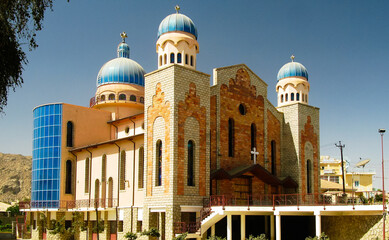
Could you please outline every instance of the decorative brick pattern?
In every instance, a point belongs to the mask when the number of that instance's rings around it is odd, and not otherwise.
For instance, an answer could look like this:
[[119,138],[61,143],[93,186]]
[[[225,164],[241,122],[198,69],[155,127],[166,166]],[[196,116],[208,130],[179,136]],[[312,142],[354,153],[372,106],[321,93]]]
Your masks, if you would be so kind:
[[184,188],[187,183],[186,180],[186,174],[184,166],[186,165],[187,156],[186,152],[187,142],[185,139],[185,123],[188,117],[193,117],[198,121],[199,125],[199,142],[197,143],[199,147],[199,173],[197,176],[196,181],[199,188],[199,194],[204,197],[206,193],[206,186],[205,182],[206,178],[206,130],[207,132],[206,123],[206,108],[200,105],[200,97],[196,95],[196,85],[193,83],[189,83],[189,91],[186,95],[185,101],[180,101],[178,104],[178,156],[177,173],[177,195],[184,195]]
[[211,139],[210,138],[211,147],[211,155],[210,159],[211,163],[211,171],[217,169],[217,97],[218,96],[214,95],[210,97],[210,129],[211,135],[210,133]]
[[161,89],[161,83],[157,83],[156,92],[153,97],[152,104],[147,110],[148,111],[147,118],[148,116],[147,123],[148,138],[147,140],[148,148],[149,146],[147,157],[147,188],[146,195],[151,197],[152,193],[153,179],[152,180],[153,172],[153,138],[150,136],[153,136],[153,126],[155,118],[162,117],[165,121],[165,140],[163,148],[164,151],[163,156],[163,177],[164,191],[166,195],[169,191],[169,187],[170,157],[170,130],[169,126],[170,120],[170,103],[165,100],[164,94]]

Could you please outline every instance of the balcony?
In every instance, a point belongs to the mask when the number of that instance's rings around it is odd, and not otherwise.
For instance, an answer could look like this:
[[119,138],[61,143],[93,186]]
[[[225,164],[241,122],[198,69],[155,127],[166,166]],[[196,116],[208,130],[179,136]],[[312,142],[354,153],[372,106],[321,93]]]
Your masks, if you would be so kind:
[[19,209],[23,210],[28,209],[60,209],[67,210],[71,209],[88,208],[112,208],[117,207],[117,199],[109,198],[107,199],[93,199],[73,200],[67,201],[63,200],[59,201],[37,201],[23,202],[19,202]]

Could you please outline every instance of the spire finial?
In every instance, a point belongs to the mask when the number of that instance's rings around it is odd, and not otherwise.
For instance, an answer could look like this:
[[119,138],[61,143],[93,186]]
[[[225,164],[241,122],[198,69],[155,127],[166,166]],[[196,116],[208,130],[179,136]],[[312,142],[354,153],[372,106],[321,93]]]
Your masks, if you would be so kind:
[[175,9],[178,15],[180,8],[178,4],[177,6],[176,4]]
[[122,39],[122,42],[125,42],[125,38],[127,38],[127,34],[124,32],[123,31],[120,35]]
[[292,62],[294,62],[295,56],[293,55],[289,58],[291,58]]

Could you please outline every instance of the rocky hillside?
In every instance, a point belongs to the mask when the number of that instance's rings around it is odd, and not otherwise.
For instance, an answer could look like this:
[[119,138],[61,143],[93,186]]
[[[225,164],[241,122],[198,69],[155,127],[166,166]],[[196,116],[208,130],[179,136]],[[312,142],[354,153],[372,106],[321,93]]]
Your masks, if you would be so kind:
[[31,173],[32,157],[15,154],[8,154],[0,153],[0,202],[12,202],[16,200],[22,200],[30,197],[31,189]]

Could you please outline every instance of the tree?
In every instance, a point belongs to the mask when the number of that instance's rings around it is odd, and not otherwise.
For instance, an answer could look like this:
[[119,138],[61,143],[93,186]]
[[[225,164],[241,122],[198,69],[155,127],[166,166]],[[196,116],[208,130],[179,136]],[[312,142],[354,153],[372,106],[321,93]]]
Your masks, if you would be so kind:
[[52,4],[53,0],[1,0],[0,3],[0,113],[4,113],[4,108],[7,104],[7,101],[9,89],[15,91],[16,87],[20,87],[23,83],[22,72],[25,66],[28,62],[24,48],[28,47],[30,51],[38,47],[35,39],[36,37],[36,32],[41,30],[45,12],[48,8],[52,11]]
[[22,215],[22,214],[19,210],[19,205],[17,204],[12,206],[11,206],[6,209],[7,212],[11,212],[10,213],[11,216],[15,216]]

